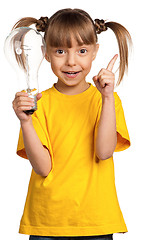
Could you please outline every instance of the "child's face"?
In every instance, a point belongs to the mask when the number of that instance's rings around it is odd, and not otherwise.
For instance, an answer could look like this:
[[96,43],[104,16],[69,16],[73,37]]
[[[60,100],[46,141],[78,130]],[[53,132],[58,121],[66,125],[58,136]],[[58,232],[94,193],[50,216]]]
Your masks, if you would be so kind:
[[85,79],[91,68],[92,62],[95,58],[98,50],[99,45],[98,44],[94,45],[85,45],[79,46],[77,42],[73,37],[72,40],[72,46],[71,48],[65,47],[61,47],[57,48],[53,47],[48,47],[46,58],[51,64],[51,67],[54,73],[58,78],[58,80],[63,82],[65,85],[70,86],[74,86],[78,84],[82,81],[85,81]]

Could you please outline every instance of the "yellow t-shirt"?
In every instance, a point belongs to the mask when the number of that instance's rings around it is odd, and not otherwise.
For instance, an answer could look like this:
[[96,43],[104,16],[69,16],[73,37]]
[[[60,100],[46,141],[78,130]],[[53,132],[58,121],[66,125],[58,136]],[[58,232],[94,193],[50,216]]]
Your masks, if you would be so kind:
[[[43,145],[47,147],[50,153],[52,161],[52,170],[46,178],[39,176],[32,170],[26,201],[19,231],[21,233],[30,235],[53,236],[83,236],[102,235],[120,232],[126,232],[127,230],[120,208],[117,197],[115,185],[113,157],[106,160],[101,160],[96,157],[94,150],[94,146],[98,123],[99,122],[102,103],[101,94],[90,82],[90,87],[85,91],[76,95],[66,95],[59,92],[54,86],[42,93],[42,97],[38,102],[38,109],[32,116],[34,127]],[[124,150],[130,146],[130,142],[121,102],[117,94],[118,93],[114,93],[116,114],[116,121],[118,136],[116,151]],[[17,150],[17,154],[22,157],[27,158],[24,147],[22,132],[20,133]]]

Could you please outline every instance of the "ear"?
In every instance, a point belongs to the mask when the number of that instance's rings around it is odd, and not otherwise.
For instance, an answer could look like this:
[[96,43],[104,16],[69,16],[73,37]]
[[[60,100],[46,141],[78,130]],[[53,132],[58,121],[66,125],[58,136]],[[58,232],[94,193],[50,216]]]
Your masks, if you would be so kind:
[[97,54],[99,49],[99,45],[98,42],[95,46],[94,52],[93,55],[93,60],[95,60]]
[[50,62],[50,58],[47,52],[45,54],[45,59],[49,62]]

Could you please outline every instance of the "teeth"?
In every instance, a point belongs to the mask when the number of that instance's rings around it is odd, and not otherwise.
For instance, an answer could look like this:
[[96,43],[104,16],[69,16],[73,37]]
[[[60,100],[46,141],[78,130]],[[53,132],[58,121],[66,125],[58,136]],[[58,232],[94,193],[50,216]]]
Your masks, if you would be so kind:
[[71,75],[76,74],[79,72],[64,72],[67,74],[73,74]]
[[78,72],[67,72],[67,74],[76,74]]

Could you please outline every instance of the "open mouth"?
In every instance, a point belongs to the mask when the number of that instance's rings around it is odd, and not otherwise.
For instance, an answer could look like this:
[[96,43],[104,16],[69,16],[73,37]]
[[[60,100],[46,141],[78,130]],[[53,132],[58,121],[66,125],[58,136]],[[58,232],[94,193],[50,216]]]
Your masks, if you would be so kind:
[[78,74],[80,71],[76,72],[63,72],[66,74],[73,75],[74,74]]
[[72,78],[76,77],[81,71],[73,72],[69,71],[71,72],[63,72],[67,77]]

